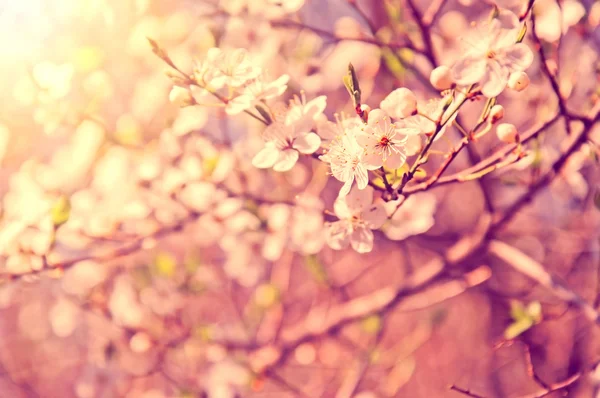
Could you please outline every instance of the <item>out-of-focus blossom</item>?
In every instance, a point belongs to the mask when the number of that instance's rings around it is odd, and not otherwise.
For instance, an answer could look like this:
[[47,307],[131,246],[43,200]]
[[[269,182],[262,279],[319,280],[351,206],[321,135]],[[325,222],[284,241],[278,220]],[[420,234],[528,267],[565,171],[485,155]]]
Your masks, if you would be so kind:
[[430,82],[434,88],[441,91],[446,90],[451,88],[454,83],[452,79],[451,69],[444,65],[442,65],[434,69],[433,69],[430,75]]
[[289,171],[296,163],[300,154],[311,154],[316,152],[320,146],[321,140],[317,134],[311,131],[315,125],[315,120],[323,111],[326,105],[325,97],[319,97],[307,103],[303,100],[296,100],[290,107],[282,120],[276,120],[262,133],[266,142],[264,148],[253,158],[252,163],[256,168],[271,168],[280,172]]
[[518,136],[518,131],[516,127],[512,124],[508,123],[500,123],[496,128],[496,132],[498,137],[502,142],[509,143],[516,143]]
[[433,215],[436,207],[436,200],[435,196],[429,193],[421,193],[409,196],[406,200],[401,199],[394,201],[387,202],[385,205],[388,216],[391,217],[382,229],[385,235],[392,240],[403,240],[411,236],[421,234],[430,229],[434,224],[434,219]]
[[347,196],[337,198],[334,204],[334,213],[340,220],[326,224],[326,240],[328,245],[332,248],[338,250],[345,248],[350,244],[353,249],[360,253],[370,252],[373,247],[373,242],[374,236],[371,230],[380,228],[384,224],[387,217],[385,209],[381,203],[373,204],[373,188],[368,187],[362,190],[356,189],[351,190]]
[[[223,50],[219,48],[211,48],[208,52],[206,58],[208,65],[208,74],[209,78],[207,82],[211,87],[219,88],[224,86],[235,87],[239,87],[253,79],[259,76],[262,71],[258,66],[253,63],[245,49]],[[207,75],[202,75],[204,80]]]
[[40,93],[45,100],[53,100],[65,97],[71,91],[71,81],[74,73],[73,66],[69,64],[57,65],[50,62],[43,62],[33,67],[33,76],[36,83],[42,91]]
[[274,81],[270,82],[266,82],[260,78],[256,79],[243,88],[242,94],[236,96],[227,103],[226,110],[227,114],[232,115],[238,114],[254,107],[261,102],[270,99],[280,96],[284,93],[287,88],[287,83],[289,80],[289,75],[283,75]]
[[578,0],[568,0],[562,1],[559,6],[558,1],[550,0],[539,0],[535,2],[533,12],[535,13],[536,23],[535,27],[536,33],[539,37],[547,41],[552,42],[559,40],[562,35],[566,34],[570,27],[574,26],[582,19],[586,12],[585,7]]
[[482,23],[472,35],[463,38],[466,48],[463,57],[456,62],[452,69],[453,79],[457,84],[466,86],[479,83],[483,94],[488,97],[494,97],[500,94],[506,87],[510,73],[514,72],[523,71],[529,67],[533,60],[533,53],[525,43],[516,43],[519,32],[518,23],[517,17],[512,13],[508,15],[503,13],[503,20],[496,18],[487,23]]

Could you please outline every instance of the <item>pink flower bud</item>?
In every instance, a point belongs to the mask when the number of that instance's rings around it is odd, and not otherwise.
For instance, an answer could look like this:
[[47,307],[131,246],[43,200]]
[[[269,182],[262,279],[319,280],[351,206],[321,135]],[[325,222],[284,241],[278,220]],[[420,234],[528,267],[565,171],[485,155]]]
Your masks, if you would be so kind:
[[451,71],[449,67],[442,65],[432,70],[430,77],[430,82],[434,88],[440,91],[450,89],[453,85],[453,81],[451,77]]
[[489,115],[489,119],[488,119],[492,124],[496,123],[504,117],[504,109],[502,105],[494,105],[491,109]]
[[417,99],[414,93],[410,90],[406,88],[398,88],[388,95],[380,104],[380,108],[387,113],[390,117],[398,119],[405,118],[416,113],[417,109]]
[[525,72],[515,72],[510,75],[508,82],[508,87],[514,90],[519,92],[525,90],[529,86],[530,80],[528,76]]
[[509,143],[514,143],[518,142],[518,133],[517,129],[513,124],[505,123],[500,123],[496,129],[496,133],[498,137],[502,142]]

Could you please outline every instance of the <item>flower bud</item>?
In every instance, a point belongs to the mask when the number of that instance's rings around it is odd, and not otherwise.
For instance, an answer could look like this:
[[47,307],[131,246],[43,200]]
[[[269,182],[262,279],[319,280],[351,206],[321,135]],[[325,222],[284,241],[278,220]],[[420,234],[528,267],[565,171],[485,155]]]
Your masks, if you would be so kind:
[[368,121],[368,117],[371,110],[371,108],[369,105],[365,104],[362,104],[358,107],[357,112],[357,113],[365,123]]
[[530,82],[528,75],[524,72],[515,72],[510,75],[508,82],[508,87],[514,90],[519,92],[525,90],[528,86]]
[[398,88],[388,95],[380,104],[380,108],[393,118],[399,119],[407,117],[416,113],[417,109],[417,99],[414,93],[410,90],[406,88]]
[[497,126],[496,131],[498,138],[502,141],[506,143],[517,143],[519,138],[517,128],[512,124],[506,123],[502,123]]
[[432,70],[430,77],[430,82],[435,89],[441,91],[449,89],[453,87],[453,81],[451,77],[451,71],[449,67],[442,65]]
[[174,86],[171,91],[169,95],[169,99],[171,103],[178,106],[183,107],[189,106],[195,103],[195,101],[192,96],[189,90],[185,88],[178,86]]
[[496,123],[504,117],[504,110],[503,106],[498,104],[499,105],[494,105],[490,110],[488,119],[492,124]]

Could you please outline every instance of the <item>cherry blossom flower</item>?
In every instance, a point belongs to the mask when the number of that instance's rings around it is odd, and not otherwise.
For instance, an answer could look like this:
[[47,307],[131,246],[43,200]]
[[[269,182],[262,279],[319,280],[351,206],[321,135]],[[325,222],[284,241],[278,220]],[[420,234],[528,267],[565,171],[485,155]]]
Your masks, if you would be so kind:
[[500,94],[506,87],[510,73],[514,72],[523,71],[529,67],[533,60],[533,52],[523,43],[516,43],[519,32],[519,28],[512,28],[512,25],[518,26],[516,21],[517,17],[513,14],[504,12],[501,19],[494,19],[488,23],[481,24],[473,35],[462,39],[468,45],[463,56],[452,68],[453,79],[457,84],[466,86],[479,83],[483,94],[487,97],[494,97]]
[[375,109],[370,112],[367,125],[361,133],[357,135],[357,142],[366,149],[365,161],[372,167],[385,165],[392,169],[400,168],[405,162],[407,156],[405,146],[409,135],[417,135],[420,131],[416,128],[404,126],[400,127],[392,123],[389,117],[381,109]]
[[355,180],[358,189],[364,189],[368,183],[368,170],[375,170],[381,166],[369,164],[365,157],[366,153],[365,150],[357,141],[356,135],[361,132],[353,130],[346,130],[344,134],[331,141],[328,151],[319,158],[330,165],[332,175],[344,184],[339,193],[340,196],[346,196],[349,192]]
[[232,115],[238,114],[257,105],[259,102],[277,97],[283,94],[287,88],[287,83],[289,80],[289,75],[283,75],[274,81],[270,82],[266,82],[260,78],[253,81],[246,86],[244,88],[241,94],[235,97],[228,102],[226,108],[227,114]]
[[384,224],[387,217],[385,209],[381,203],[373,204],[373,188],[369,187],[362,190],[354,189],[346,196],[337,198],[334,204],[334,211],[339,220],[335,222],[326,223],[326,241],[329,246],[337,251],[347,247],[349,243],[353,249],[360,253],[366,253],[372,251],[374,236],[372,230],[380,228]]
[[276,171],[281,172],[289,171],[296,163],[299,158],[299,154],[311,154],[317,151],[321,144],[321,139],[317,134],[311,131],[315,123],[315,119],[323,112],[327,101],[323,95],[307,103],[304,98],[293,102],[285,115],[280,118],[284,121],[277,120],[268,127],[263,134],[266,142],[264,148],[253,158],[252,163],[257,168],[272,168]]
[[411,236],[423,233],[430,229],[434,224],[434,219],[433,215],[436,207],[436,197],[429,193],[420,193],[410,196],[402,202],[403,199],[388,202],[384,205],[386,209],[388,216],[391,216],[388,222],[383,226],[382,230],[388,239],[395,240],[403,240]]
[[406,88],[398,88],[391,92],[380,104],[381,109],[394,118],[398,119],[407,117],[415,113],[417,108],[417,99],[414,93],[410,90]]
[[219,48],[210,48],[207,53],[206,60],[198,65],[196,67],[194,72],[195,78],[214,88],[219,88],[225,86],[234,87],[239,87],[251,80],[259,76],[262,72],[261,68],[256,65],[249,59],[247,51],[244,49],[224,50]]
[[415,129],[421,134],[429,137],[434,134],[438,126],[437,121],[444,124],[440,129],[436,137],[437,141],[444,133],[449,125],[455,120],[457,113],[447,105],[452,97],[446,96],[447,97],[430,100],[424,103],[419,103],[418,108],[419,113],[399,121],[398,124],[408,131]]

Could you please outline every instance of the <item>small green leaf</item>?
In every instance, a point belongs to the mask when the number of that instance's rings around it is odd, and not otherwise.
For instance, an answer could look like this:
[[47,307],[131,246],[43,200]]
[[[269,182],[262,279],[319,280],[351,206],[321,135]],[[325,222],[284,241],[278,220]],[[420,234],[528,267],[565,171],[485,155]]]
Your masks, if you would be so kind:
[[521,43],[524,39],[525,36],[527,32],[527,27],[526,23],[524,23],[517,37],[516,43]]
[[513,339],[526,331],[532,327],[534,323],[532,319],[526,318],[511,324],[505,329],[504,336],[505,339],[509,340]]
[[519,321],[523,319],[528,318],[525,308],[521,302],[517,300],[511,300],[510,305],[510,314],[511,318],[515,321]]
[[320,283],[325,285],[329,285],[328,278],[323,265],[320,261],[316,255],[309,255],[304,258],[305,266],[316,281]]
[[175,273],[177,264],[176,259],[170,254],[165,252],[161,252],[155,257],[154,262],[154,269],[159,276],[168,277],[168,278],[172,277]]
[[67,222],[70,216],[71,205],[68,196],[62,195],[56,202],[51,210],[51,215],[52,221],[55,227],[58,227],[63,224]]

